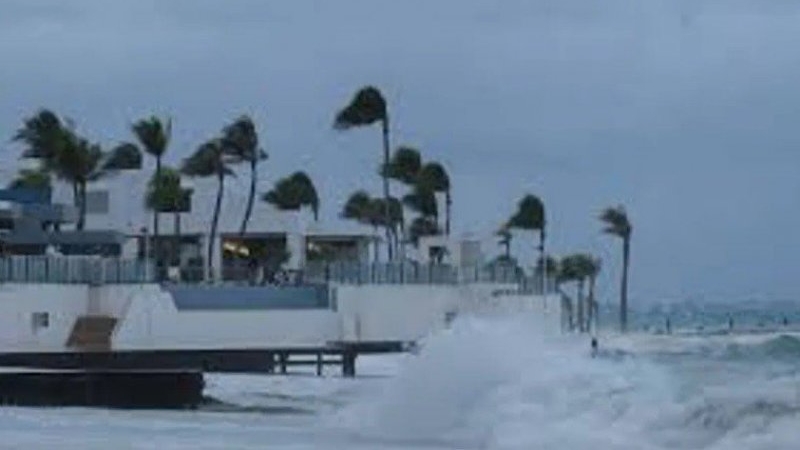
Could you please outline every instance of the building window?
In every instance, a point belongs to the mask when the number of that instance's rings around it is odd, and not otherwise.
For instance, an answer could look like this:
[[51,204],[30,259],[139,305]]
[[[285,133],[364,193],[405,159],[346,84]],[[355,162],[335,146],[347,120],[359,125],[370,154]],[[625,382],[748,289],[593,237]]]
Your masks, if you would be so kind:
[[86,191],[86,210],[87,214],[105,214],[109,213],[110,205],[109,192],[105,190]]
[[32,326],[34,333],[40,329],[47,328],[49,327],[49,312],[34,312],[32,315]]

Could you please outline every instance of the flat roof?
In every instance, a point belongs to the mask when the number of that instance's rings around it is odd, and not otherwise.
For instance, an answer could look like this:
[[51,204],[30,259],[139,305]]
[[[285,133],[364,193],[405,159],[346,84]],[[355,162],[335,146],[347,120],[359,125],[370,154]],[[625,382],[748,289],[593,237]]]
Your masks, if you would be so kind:
[[117,231],[109,230],[91,230],[87,231],[71,231],[51,232],[47,233],[41,232],[13,232],[0,234],[0,242],[12,245],[90,245],[113,244],[122,244],[128,239],[125,235]]

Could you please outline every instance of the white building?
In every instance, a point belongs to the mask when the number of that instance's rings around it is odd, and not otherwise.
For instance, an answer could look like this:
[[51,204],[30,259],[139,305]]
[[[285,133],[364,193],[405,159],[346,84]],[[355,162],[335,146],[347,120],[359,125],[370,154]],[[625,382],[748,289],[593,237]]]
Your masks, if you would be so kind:
[[[260,200],[260,195],[271,187],[262,182],[259,187],[245,235],[239,233],[246,205],[250,179],[228,178],[225,185],[212,256],[213,279],[243,278],[249,276],[247,266],[253,259],[264,260],[272,258],[283,261],[283,251],[289,252],[281,267],[291,270],[303,267],[307,260],[325,256],[348,261],[369,261],[371,244],[379,238],[369,231],[339,225],[335,228],[314,222],[309,211],[280,211]],[[90,184],[87,189],[86,230],[120,230],[132,238],[124,251],[125,256],[141,256],[145,248],[143,236],[153,234],[153,213],[145,208],[146,183],[152,172],[145,169],[139,171],[127,171],[108,179]],[[166,251],[171,266],[194,272],[189,274],[193,279],[209,275],[196,272],[203,270],[217,189],[217,179],[186,179],[183,184],[192,190],[190,212],[178,214],[170,213],[159,213],[159,234],[162,244],[169,247]],[[60,185],[54,193],[53,201],[57,203],[72,203],[72,192]],[[179,235],[181,252],[173,251]]]

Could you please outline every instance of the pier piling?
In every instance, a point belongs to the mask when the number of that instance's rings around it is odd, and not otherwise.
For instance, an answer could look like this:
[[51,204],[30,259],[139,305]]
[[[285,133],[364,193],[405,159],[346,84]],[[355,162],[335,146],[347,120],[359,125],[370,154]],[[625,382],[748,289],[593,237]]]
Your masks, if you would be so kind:
[[357,354],[351,350],[345,350],[342,355],[342,375],[345,377],[354,377],[356,372],[355,365],[356,358]]

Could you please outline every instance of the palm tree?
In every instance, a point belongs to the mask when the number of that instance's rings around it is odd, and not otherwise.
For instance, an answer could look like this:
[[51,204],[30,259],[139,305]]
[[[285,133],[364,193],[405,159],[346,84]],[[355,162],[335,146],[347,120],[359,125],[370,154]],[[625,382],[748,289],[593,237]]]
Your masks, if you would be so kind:
[[506,260],[511,260],[511,246],[513,238],[513,234],[510,229],[503,225],[496,233],[498,237],[498,244],[504,248],[504,255]]
[[26,146],[23,150],[22,157],[39,160],[43,170],[50,171],[49,163],[53,161],[55,155],[64,144],[64,130],[66,126],[60,117],[50,110],[42,109],[23,121],[23,126],[19,128],[13,137],[13,141],[22,143]]
[[[334,122],[334,129],[346,130],[356,127],[370,126],[380,121],[382,129],[384,159],[382,167],[388,166],[389,162],[390,143],[389,134],[389,115],[386,101],[379,89],[373,86],[365,86],[358,90],[349,103],[337,113]],[[383,182],[384,204],[387,208],[384,212],[384,223],[388,224],[392,222],[390,215],[389,206],[390,191],[388,174],[382,173]],[[391,231],[387,226],[386,230],[387,244],[387,252],[389,260],[393,260],[393,251],[391,243]]]
[[570,328],[573,329],[576,320],[580,328],[583,323],[583,287],[581,281],[583,277],[580,271],[581,269],[579,265],[578,256],[573,254],[563,257],[558,263],[557,268],[557,272],[547,272],[556,274],[556,283],[560,286],[566,283],[576,282],[576,296],[575,300],[577,317],[573,318],[572,314],[573,310],[573,304],[569,300]]
[[598,312],[597,302],[594,297],[595,285],[597,281],[597,277],[600,273],[602,265],[600,258],[589,257],[589,259],[586,265],[586,275],[589,279],[589,295],[586,300],[586,302],[589,306],[589,313],[586,321],[587,325],[587,329],[591,329],[592,322],[594,324],[594,329],[597,331],[599,316],[599,310]]
[[[388,165],[382,167],[382,175],[385,175],[413,189],[416,185],[422,165],[422,159],[420,153],[417,149],[406,146],[401,146],[395,150]],[[405,234],[405,221],[399,221],[399,234],[397,225],[391,228],[394,238],[394,244],[400,253],[404,258],[404,245],[408,237]],[[394,218],[394,214],[390,214]],[[403,245],[401,248],[401,241]]]
[[409,228],[409,239],[414,245],[418,245],[420,237],[427,236],[434,236],[440,234],[441,230],[435,220],[426,216],[420,216],[411,221]]
[[23,125],[15,135],[14,140],[26,144],[22,157],[36,159],[40,162],[40,171],[46,174],[53,174],[56,178],[71,184],[74,204],[80,209],[76,228],[81,231],[85,226],[86,209],[86,184],[123,170],[141,168],[141,156],[137,149],[124,145],[119,146],[107,153],[97,144],[93,144],[76,133],[72,121],[59,118],[56,114],[48,110],[41,110],[33,116],[25,120]]
[[558,285],[561,281],[559,276],[561,269],[561,262],[553,256],[548,255],[543,258],[541,256],[537,258],[536,264],[534,269],[534,273],[541,278],[545,274],[550,274],[555,278],[556,284],[556,289],[560,288]]
[[51,191],[52,187],[52,181],[49,173],[41,168],[35,169],[21,169],[13,180],[8,184],[8,188],[13,189],[21,188],[43,190]]
[[184,160],[181,172],[188,176],[201,178],[216,177],[218,184],[218,188],[208,241],[206,268],[209,276],[213,276],[213,266],[214,244],[223,197],[225,177],[234,176],[233,172],[230,168],[224,150],[224,146],[220,139],[213,139],[204,143],[189,157]]
[[[154,157],[156,161],[155,177],[159,179],[162,166],[162,159],[167,150],[171,137],[171,118],[164,121],[154,115],[150,117],[142,119],[132,125],[131,129],[139,144],[144,152]],[[158,243],[159,227],[159,210],[153,210],[153,239]],[[129,143],[123,145],[133,146],[136,144]]]
[[580,262],[580,255],[573,254],[562,257],[559,267],[558,278],[562,284],[574,282],[576,287],[576,293],[575,302],[577,307],[576,310],[577,315],[576,320],[579,331],[583,332],[584,314],[583,287],[584,283],[584,277],[581,271]]
[[445,193],[445,234],[449,236],[450,232],[451,210],[452,201],[451,192],[451,186],[449,177],[445,169],[440,163],[434,162],[429,162],[423,166],[420,170],[417,184],[427,190],[431,190],[435,193]]
[[354,220],[360,223],[368,223],[367,218],[369,214],[369,210],[372,199],[366,191],[360,190],[354,193],[347,199],[340,215],[341,218]]
[[76,203],[79,207],[79,217],[77,225],[77,230],[83,230],[85,225],[86,211],[87,184],[115,174],[122,170],[138,169],[141,158],[136,158],[129,154],[130,148],[121,146],[110,152],[106,152],[97,144],[93,144],[69,131],[66,140],[66,144],[57,155],[55,159],[54,171],[57,177],[71,183],[73,186]]
[[[340,218],[353,220],[361,224],[372,226],[375,232],[383,219],[383,210],[379,211],[377,218],[373,213],[373,200],[365,190],[359,190],[350,195],[343,206],[340,214]],[[376,244],[374,259],[377,263],[378,258],[377,243]]]
[[621,281],[620,298],[620,326],[623,333],[627,330],[628,288],[628,274],[630,258],[630,243],[632,231],[632,227],[624,207],[620,206],[607,208],[600,214],[600,219],[604,226],[603,232],[622,239],[623,245],[623,268]]
[[389,162],[383,166],[382,175],[400,182],[408,186],[412,186],[416,183],[419,173],[422,167],[422,159],[419,151],[413,147],[401,146],[396,149]]
[[190,211],[191,196],[192,190],[182,187],[181,182],[181,173],[176,169],[164,166],[157,178],[154,174],[148,183],[148,186],[145,198],[145,207],[153,211],[157,210],[162,213],[174,213],[174,228],[173,232],[175,241],[172,257],[173,261],[178,260],[180,255],[181,229],[181,214]]
[[237,162],[243,162],[248,164],[250,168],[250,186],[247,204],[240,228],[240,235],[245,234],[252,211],[256,192],[257,178],[257,167],[259,161],[267,159],[268,155],[259,146],[259,141],[257,132],[251,117],[244,115],[223,129],[223,141],[226,148],[226,152],[233,156]]
[[[517,210],[508,221],[507,226],[510,228],[533,231],[539,231],[539,244],[538,249],[540,253],[540,258],[545,258],[545,239],[546,235],[545,231],[546,225],[545,208],[543,203],[540,198],[535,195],[527,194],[518,202]],[[543,294],[547,294],[547,284],[548,272],[545,270],[541,273]]]
[[[380,222],[391,229],[399,229],[404,233],[404,218],[403,203],[398,199],[394,197],[390,197],[387,201],[383,199],[373,199],[371,208],[373,217],[380,220]],[[386,218],[383,212],[388,211],[389,223],[384,223]]]
[[262,200],[272,205],[280,210],[289,210],[296,211],[305,206],[311,207],[314,217],[314,221],[318,220],[318,216],[320,203],[318,195],[312,180],[305,172],[300,171],[281,179],[276,182],[274,188],[263,195]]
[[[562,263],[567,268],[568,276],[571,280],[577,282],[578,295],[577,299],[578,303],[578,326],[580,332],[589,331],[592,322],[594,297],[594,283],[600,269],[599,265],[599,261],[589,254],[579,253],[566,257]],[[584,296],[585,283],[589,282],[589,293],[588,297]]]
[[417,212],[423,217],[432,219],[434,223],[438,223],[438,206],[436,201],[435,192],[424,185],[419,184],[414,187],[412,191],[403,197],[403,203],[413,211]]

